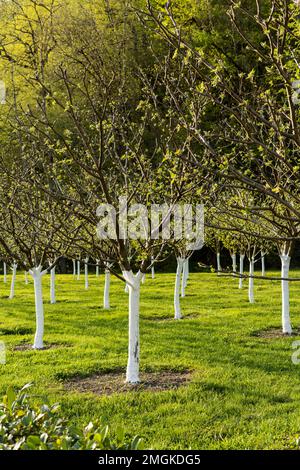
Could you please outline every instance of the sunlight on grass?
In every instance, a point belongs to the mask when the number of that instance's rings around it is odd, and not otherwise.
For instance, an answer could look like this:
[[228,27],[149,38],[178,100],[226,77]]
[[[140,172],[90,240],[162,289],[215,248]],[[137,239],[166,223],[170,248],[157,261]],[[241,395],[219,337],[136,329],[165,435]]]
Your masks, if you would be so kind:
[[[49,398],[52,403],[59,401],[65,414],[74,422],[85,423],[100,416],[107,417],[112,425],[122,424],[130,433],[143,435],[147,447],[161,449],[203,448],[208,449],[283,448],[285,437],[299,432],[300,367],[291,363],[292,343],[298,337],[269,339],[255,336],[255,332],[268,328],[281,327],[280,284],[272,281],[256,281],[256,304],[250,305],[247,301],[247,288],[239,291],[236,280],[218,277],[213,274],[191,274],[187,290],[187,297],[181,301],[185,320],[173,321],[173,292],[174,274],[158,274],[155,280],[148,278],[142,289],[141,310],[141,370],[190,369],[194,371],[190,385],[177,389],[155,393],[147,392],[116,394],[106,397],[64,391],[63,380],[68,377],[123,369],[125,374],[127,351],[127,296],[124,291],[124,286],[117,278],[111,281],[111,311],[101,309],[104,277],[90,276],[90,290],[84,291],[84,280],[76,281],[70,276],[57,275],[57,305],[49,305],[49,276],[44,281],[45,315],[45,342],[55,344],[55,348],[43,351],[14,351],[17,345],[32,342],[35,327],[33,285],[25,285],[22,274],[19,272],[16,287],[16,298],[10,302],[6,297],[10,288],[1,281],[0,321],[1,341],[5,342],[7,350],[7,365],[1,365],[0,385],[2,394],[10,383],[19,387],[30,381],[35,382],[37,395]],[[300,304],[299,286],[295,283],[291,285],[291,314],[294,327],[299,327],[298,313]]]

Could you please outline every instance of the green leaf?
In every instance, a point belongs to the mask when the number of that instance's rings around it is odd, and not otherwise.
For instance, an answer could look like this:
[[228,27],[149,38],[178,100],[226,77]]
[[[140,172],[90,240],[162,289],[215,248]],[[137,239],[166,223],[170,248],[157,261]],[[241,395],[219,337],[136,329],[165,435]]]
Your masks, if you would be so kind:
[[34,435],[31,435],[27,437],[26,442],[27,446],[31,449],[36,449],[40,446],[41,442],[41,441],[39,437]]
[[14,402],[16,398],[16,394],[13,387],[11,386],[9,386],[6,393],[7,401],[7,406],[9,410],[11,410],[13,402]]
[[139,446],[141,446],[142,440],[139,436],[135,436],[132,441],[131,444],[131,449],[133,450],[137,450],[142,447]]
[[26,384],[21,388],[20,392],[21,392],[33,386],[33,383],[28,383]]

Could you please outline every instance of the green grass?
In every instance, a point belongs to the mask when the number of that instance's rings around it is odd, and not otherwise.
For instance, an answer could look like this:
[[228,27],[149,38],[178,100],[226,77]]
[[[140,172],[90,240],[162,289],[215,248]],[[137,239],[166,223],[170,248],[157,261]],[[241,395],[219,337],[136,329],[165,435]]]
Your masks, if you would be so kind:
[[[159,274],[155,280],[148,279],[142,288],[141,309],[141,370],[177,369],[188,368],[194,370],[191,384],[175,391],[128,393],[103,397],[64,391],[63,379],[72,375],[114,370],[122,368],[125,373],[127,350],[127,298],[122,282],[112,279],[111,312],[102,310],[103,277],[90,276],[90,289],[85,292],[83,278],[79,283],[70,276],[57,276],[57,305],[49,305],[49,277],[44,279],[45,315],[45,341],[62,344],[60,348],[42,351],[13,351],[13,345],[32,341],[35,323],[34,312],[33,284],[26,286],[20,272],[16,286],[16,298],[10,302],[7,298],[9,287],[0,282],[0,327],[5,334],[1,335],[0,340],[5,341],[7,349],[7,365],[0,365],[0,391],[4,392],[8,385],[21,386],[32,380],[35,384],[34,392],[40,397],[45,395],[53,402],[61,402],[63,413],[74,423],[85,423],[101,416],[109,420],[112,426],[123,425],[129,433],[143,435],[146,448],[163,449],[257,449],[282,448],[286,437],[295,435],[300,429],[300,367],[291,363],[292,343],[298,337],[267,339],[252,335],[258,330],[280,326],[280,282],[256,281],[256,305],[247,304],[247,286],[240,292],[237,287],[238,280],[219,278],[214,274],[191,274],[186,297],[182,302],[183,314],[198,316],[178,321],[163,321],[173,315],[173,274]],[[291,283],[291,309],[294,326],[299,327],[300,291],[299,283]]]

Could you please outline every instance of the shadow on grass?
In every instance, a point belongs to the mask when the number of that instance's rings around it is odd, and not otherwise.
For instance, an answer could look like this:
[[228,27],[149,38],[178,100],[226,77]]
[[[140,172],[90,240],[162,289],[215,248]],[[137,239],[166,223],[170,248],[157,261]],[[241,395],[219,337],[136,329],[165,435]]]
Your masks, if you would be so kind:
[[9,328],[0,328],[0,335],[27,335],[35,333],[33,332],[35,331],[31,328],[16,326],[17,327]]

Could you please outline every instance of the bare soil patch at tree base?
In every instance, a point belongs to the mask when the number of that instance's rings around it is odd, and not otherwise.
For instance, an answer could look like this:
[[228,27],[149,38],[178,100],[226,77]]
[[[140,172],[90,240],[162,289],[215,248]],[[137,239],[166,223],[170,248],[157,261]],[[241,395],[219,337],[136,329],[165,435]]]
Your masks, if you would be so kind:
[[121,393],[147,391],[157,392],[169,390],[174,390],[186,385],[191,381],[192,373],[187,370],[183,371],[163,370],[165,371],[151,372],[145,372],[140,374],[140,378],[141,382],[138,384],[131,384],[125,383],[125,377],[124,372],[116,372],[101,374],[96,374],[86,377],[74,377],[64,382],[64,388],[69,391],[75,391],[83,393],[91,392],[97,395],[111,395],[115,393]]
[[252,337],[253,336],[266,339],[289,338],[291,337],[300,336],[300,328],[298,328],[294,329],[291,335],[289,334],[283,333],[281,328],[279,327],[277,328],[271,328],[258,331],[252,333]]
[[13,349],[15,351],[44,351],[53,349],[57,349],[66,347],[70,347],[70,345],[66,344],[53,343],[45,344],[43,348],[41,349],[35,349],[32,344],[25,343],[21,343],[21,344],[14,346]]

